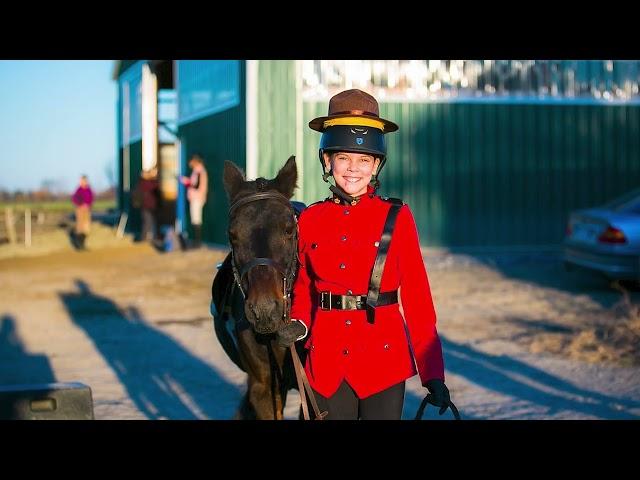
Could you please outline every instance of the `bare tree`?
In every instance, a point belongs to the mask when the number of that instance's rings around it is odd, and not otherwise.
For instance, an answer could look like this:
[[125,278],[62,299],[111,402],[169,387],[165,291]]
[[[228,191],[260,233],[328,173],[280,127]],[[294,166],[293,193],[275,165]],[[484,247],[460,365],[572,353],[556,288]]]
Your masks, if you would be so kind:
[[116,186],[115,163],[112,159],[110,159],[106,162],[105,166],[105,170],[104,171],[107,178],[109,188],[113,188]]

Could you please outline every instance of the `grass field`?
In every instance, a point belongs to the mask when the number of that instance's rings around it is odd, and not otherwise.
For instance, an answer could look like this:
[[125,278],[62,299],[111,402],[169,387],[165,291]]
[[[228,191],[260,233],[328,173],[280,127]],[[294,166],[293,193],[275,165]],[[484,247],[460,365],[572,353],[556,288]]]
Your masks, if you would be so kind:
[[[23,211],[29,207],[34,212],[38,211],[51,212],[72,212],[74,207],[70,200],[59,200],[57,201],[35,202],[0,202],[0,211],[4,211],[5,207],[12,207],[16,211]],[[116,199],[111,199],[109,200],[99,200],[94,202],[92,210],[96,211],[105,211],[112,208],[116,208]]]

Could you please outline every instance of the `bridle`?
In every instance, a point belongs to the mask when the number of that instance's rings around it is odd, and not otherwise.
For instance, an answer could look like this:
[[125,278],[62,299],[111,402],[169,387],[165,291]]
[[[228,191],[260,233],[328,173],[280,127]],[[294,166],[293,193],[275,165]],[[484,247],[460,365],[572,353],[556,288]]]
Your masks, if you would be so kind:
[[293,252],[286,265],[284,266],[270,258],[257,257],[249,261],[242,265],[237,265],[233,246],[231,249],[232,259],[231,263],[235,281],[245,299],[247,296],[242,285],[242,281],[247,274],[255,267],[262,265],[267,266],[271,266],[283,276],[283,300],[284,304],[283,313],[283,319],[286,324],[290,319],[291,298],[290,300],[294,280],[297,272],[298,261],[297,250],[298,233],[296,213],[289,200],[285,196],[278,192],[274,191],[262,191],[266,186],[264,182],[259,182],[258,187],[259,191],[242,197],[234,202],[229,209],[229,219],[240,208],[250,203],[263,200],[276,200],[286,206],[290,212],[296,226],[294,230],[292,239],[293,243]]

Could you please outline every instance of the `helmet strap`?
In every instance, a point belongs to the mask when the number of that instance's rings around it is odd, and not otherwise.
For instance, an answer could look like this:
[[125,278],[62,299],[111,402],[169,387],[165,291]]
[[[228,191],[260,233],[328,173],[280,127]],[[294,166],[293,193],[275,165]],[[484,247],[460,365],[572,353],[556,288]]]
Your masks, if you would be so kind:
[[355,204],[352,202],[357,202],[357,198],[351,196],[338,187],[333,185],[330,185],[329,189],[337,196],[347,203],[350,204]]

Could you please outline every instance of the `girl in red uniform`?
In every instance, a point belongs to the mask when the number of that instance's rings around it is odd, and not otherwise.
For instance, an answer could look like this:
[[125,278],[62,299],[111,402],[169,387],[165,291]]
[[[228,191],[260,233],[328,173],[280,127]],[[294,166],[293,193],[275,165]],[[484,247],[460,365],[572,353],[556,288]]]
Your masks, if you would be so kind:
[[[282,346],[304,339],[308,352],[305,369],[321,410],[328,411],[327,419],[401,419],[406,380],[418,373],[424,386],[430,391],[442,415],[451,401],[445,382],[441,344],[436,329],[436,317],[415,223],[409,207],[398,200],[378,197],[374,192],[379,183],[377,178],[386,160],[385,134],[399,129],[394,123],[379,117],[378,103],[370,94],[354,89],[339,93],[330,99],[328,116],[316,118],[308,124],[311,128],[322,133],[319,152],[325,181],[332,175],[336,185],[330,187],[333,196],[306,208],[299,217],[299,269],[293,292],[291,316],[292,322],[278,333]],[[384,257],[383,231],[393,205],[396,214],[390,242]]]

